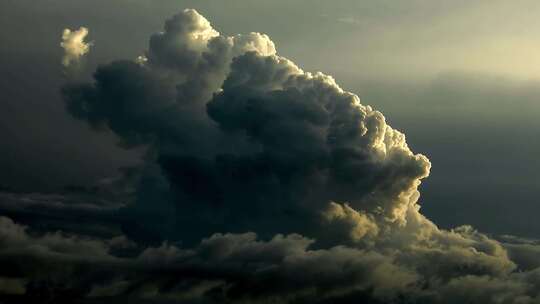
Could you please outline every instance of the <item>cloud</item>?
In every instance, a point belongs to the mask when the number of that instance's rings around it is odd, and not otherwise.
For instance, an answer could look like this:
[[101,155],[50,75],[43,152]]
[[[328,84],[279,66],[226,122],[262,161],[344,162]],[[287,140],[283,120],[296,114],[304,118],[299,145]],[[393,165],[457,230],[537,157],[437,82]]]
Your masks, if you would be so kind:
[[27,227],[16,224],[10,219],[6,217],[0,217],[1,237],[1,243],[5,250],[3,251],[4,255],[18,254],[43,255],[53,257],[74,257],[82,259],[90,257],[91,258],[108,257],[106,245],[96,240],[77,238],[79,237],[65,236],[61,232],[53,233],[48,233],[38,237],[31,236],[27,232]]
[[88,53],[93,43],[85,42],[85,39],[89,32],[86,27],[81,27],[77,30],[64,29],[62,35],[62,41],[60,45],[64,50],[64,56],[62,60],[62,63],[66,68],[74,62],[78,62],[80,58]]
[[[267,237],[277,233],[319,231],[320,213],[326,209],[329,201],[345,202],[355,209],[377,214],[379,220],[404,223],[407,209],[416,203],[419,181],[428,175],[430,164],[426,157],[413,154],[406,145],[404,135],[388,126],[383,115],[370,107],[362,105],[356,95],[342,90],[331,77],[323,74],[305,72],[286,58],[276,55],[275,46],[266,35],[256,33],[232,36],[219,35],[202,16],[188,9],[167,21],[163,32],[153,35],[146,56],[149,60],[142,65],[131,61],[117,61],[98,69],[95,75],[96,83],[69,86],[64,89],[68,109],[74,116],[87,121],[94,127],[109,129],[119,135],[128,146],[149,145],[153,147],[153,157],[173,191],[177,214],[177,231],[189,229],[191,234],[182,237],[196,241],[216,231],[229,232],[256,231]],[[203,219],[208,225],[191,223]],[[194,218],[191,212],[196,212],[201,218]],[[278,219],[283,225],[272,225]]]
[[278,234],[265,241],[252,232],[237,234],[215,234],[200,241],[196,246],[185,248],[166,243],[157,247],[141,248],[128,255],[119,256],[112,253],[120,241],[92,239],[59,234],[30,235],[25,228],[6,218],[0,218],[2,229],[2,246],[0,250],[1,275],[10,276],[7,287],[12,286],[12,293],[19,293],[26,289],[29,298],[46,288],[51,296],[72,303],[105,303],[124,298],[145,300],[149,303],[167,303],[172,300],[200,303],[266,303],[270,300],[280,303],[351,303],[360,299],[376,303],[461,303],[466,300],[475,303],[536,303],[540,286],[539,269],[525,272],[513,272],[513,266],[498,243],[467,227],[449,231],[429,231],[435,234],[413,242],[407,241],[409,246],[359,247],[338,245],[328,248],[317,248],[316,240],[296,234],[283,235]]
[[[0,256],[4,265],[17,260],[10,276],[25,280],[28,296],[39,293],[39,286],[51,286],[57,295],[70,295],[71,302],[96,300],[103,303],[128,298],[155,303],[179,300],[189,303],[346,303],[363,301],[373,303],[536,303],[540,300],[537,264],[530,261],[530,253],[491,238],[467,225],[450,230],[440,229],[420,212],[418,187],[432,167],[426,156],[411,152],[404,134],[388,125],[382,113],[361,102],[358,96],[341,88],[331,76],[304,71],[293,62],[279,55],[273,42],[265,34],[221,35],[203,16],[193,10],[185,10],[166,21],[163,32],[152,34],[145,60],[117,61],[98,67],[93,83],[67,84],[62,91],[68,112],[98,130],[116,133],[126,149],[142,146],[147,148],[133,202],[117,212],[132,221],[115,238],[35,232],[2,217]],[[63,268],[43,268],[52,261],[63,261]],[[29,260],[34,267],[21,267]]]
[[501,242],[507,251],[512,260],[517,264],[520,269],[528,271],[540,268],[540,259],[538,258],[540,253],[540,241],[532,239],[521,238],[514,236],[508,235],[504,235],[499,238]]

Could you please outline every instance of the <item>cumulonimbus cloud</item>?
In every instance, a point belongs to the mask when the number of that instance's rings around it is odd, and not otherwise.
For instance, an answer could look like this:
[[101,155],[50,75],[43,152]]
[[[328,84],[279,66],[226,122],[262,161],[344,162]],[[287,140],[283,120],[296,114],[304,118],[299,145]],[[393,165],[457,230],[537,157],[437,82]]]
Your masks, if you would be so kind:
[[[304,71],[291,61],[277,54],[276,47],[267,35],[257,33],[229,36],[218,33],[203,16],[193,10],[186,10],[168,19],[163,32],[152,35],[144,60],[112,62],[97,69],[94,83],[68,85],[63,90],[68,112],[99,130],[110,130],[121,138],[125,147],[147,146],[148,151],[137,191],[138,199],[124,211],[141,227],[167,241],[157,246],[133,245],[120,235],[121,241],[86,239],[46,234],[34,242],[40,245],[40,250],[28,245],[32,239],[23,227],[6,219],[0,221],[8,236],[0,239],[18,244],[12,255],[45,259],[65,257],[73,269],[85,269],[90,263],[93,272],[56,288],[103,303],[127,296],[157,303],[173,299],[189,303],[388,303],[540,303],[540,270],[530,257],[538,250],[534,244],[510,245],[491,238],[467,225],[450,230],[440,229],[420,212],[418,186],[429,174],[431,164],[427,158],[410,150],[404,134],[390,127],[381,113],[362,103],[356,94],[342,90],[331,76]],[[74,242],[90,248],[98,248],[96,258],[90,259],[71,247]],[[44,280],[39,275],[21,270],[17,275],[30,282]]]
[[88,36],[89,30],[85,27],[81,27],[77,30],[64,29],[62,33],[62,41],[60,45],[64,50],[64,55],[62,60],[62,64],[67,67],[74,62],[77,62],[80,58],[88,53],[92,44],[92,43],[85,41],[87,34]]

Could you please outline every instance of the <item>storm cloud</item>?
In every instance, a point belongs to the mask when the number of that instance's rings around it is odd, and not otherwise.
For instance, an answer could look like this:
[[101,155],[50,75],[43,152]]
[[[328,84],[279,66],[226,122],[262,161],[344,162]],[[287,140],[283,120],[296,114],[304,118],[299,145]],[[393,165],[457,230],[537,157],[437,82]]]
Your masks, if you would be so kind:
[[[136,60],[117,61],[98,67],[92,83],[67,84],[62,91],[69,113],[99,131],[115,133],[126,150],[144,146],[147,152],[136,183],[135,198],[116,212],[136,224],[124,226],[123,233],[111,238],[53,233],[37,234],[8,218],[0,218],[0,263],[6,265],[12,261],[19,261],[0,273],[0,282],[14,293],[38,294],[44,290],[64,301],[113,302],[128,296],[133,302],[162,303],[177,301],[188,303],[345,303],[364,301],[371,303],[536,303],[540,302],[540,269],[532,256],[540,247],[535,243],[520,244],[496,240],[467,225],[450,230],[440,229],[420,212],[418,187],[432,167],[426,156],[410,151],[404,134],[390,127],[382,113],[362,103],[357,95],[343,90],[330,75],[305,71],[277,53],[276,47],[267,35],[256,33],[232,36],[220,35],[200,13],[187,9],[167,20],[162,32],[151,35],[147,52]],[[29,263],[53,265],[45,272],[35,273]],[[153,240],[139,239],[134,227]]]

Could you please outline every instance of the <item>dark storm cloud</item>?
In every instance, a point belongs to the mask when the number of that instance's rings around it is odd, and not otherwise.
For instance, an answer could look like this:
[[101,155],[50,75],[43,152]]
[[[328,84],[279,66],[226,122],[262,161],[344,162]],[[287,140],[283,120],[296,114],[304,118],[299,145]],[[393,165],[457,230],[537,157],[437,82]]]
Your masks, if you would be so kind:
[[[60,302],[97,302],[120,301],[162,303],[175,300],[190,303],[344,303],[361,301],[377,303],[539,303],[539,269],[508,246],[466,225],[452,230],[440,229],[420,212],[418,186],[429,175],[430,163],[425,156],[411,152],[402,133],[390,127],[381,113],[361,103],[357,96],[340,88],[330,75],[305,72],[291,61],[276,54],[273,42],[263,34],[224,36],[215,31],[207,20],[194,10],[185,10],[167,21],[163,32],[151,36],[149,50],[138,61],[116,61],[98,68],[91,84],[71,84],[62,89],[69,113],[98,129],[112,131],[122,139],[125,148],[146,147],[145,163],[141,165],[135,201],[121,211],[136,223],[114,238],[33,231],[4,217],[0,218],[0,262],[4,267],[0,274],[16,298],[24,288],[28,297],[44,293]],[[159,245],[151,244],[169,239]]]
[[[151,37],[147,63],[117,62],[99,68],[95,75],[95,84],[69,87],[64,90],[69,110],[77,117],[86,120],[92,125],[104,125],[132,144],[151,142],[152,149],[176,196],[179,231],[190,228],[190,235],[182,237],[199,239],[216,231],[256,231],[270,235],[279,232],[305,232],[316,229],[321,214],[331,200],[345,202],[362,211],[380,213],[380,217],[393,222],[404,222],[405,212],[416,199],[416,187],[429,170],[429,163],[425,157],[410,152],[402,134],[388,127],[381,113],[360,104],[358,97],[339,88],[332,78],[321,73],[305,73],[290,61],[276,55],[273,44],[266,35],[256,34],[228,37],[219,35],[204,18],[193,11],[186,11],[167,21],[164,32]],[[196,225],[200,218],[204,218],[205,225]],[[203,229],[198,236],[195,229]]]

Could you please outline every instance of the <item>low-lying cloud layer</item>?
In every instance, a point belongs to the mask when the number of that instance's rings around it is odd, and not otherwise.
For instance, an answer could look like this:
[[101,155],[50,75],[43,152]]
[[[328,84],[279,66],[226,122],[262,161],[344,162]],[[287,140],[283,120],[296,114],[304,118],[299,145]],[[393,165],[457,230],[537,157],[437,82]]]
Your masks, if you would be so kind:
[[259,33],[231,36],[220,35],[196,10],[186,10],[166,21],[164,31],[151,36],[148,52],[134,61],[117,61],[97,68],[94,84],[72,84],[63,89],[68,112],[99,130],[110,130],[120,137],[125,148],[147,147],[146,163],[138,169],[136,197],[123,207],[112,210],[123,223],[122,233],[108,237],[65,233],[37,233],[5,217],[0,219],[0,264],[10,266],[0,271],[0,290],[16,299],[18,294],[54,296],[57,302],[109,303],[129,298],[131,303],[295,303],[540,303],[540,264],[534,256],[540,247],[533,241],[508,238],[498,241],[467,226],[443,231],[420,213],[418,185],[429,175],[430,163],[425,156],[411,152],[402,133],[390,127],[381,113],[361,103],[355,94],[342,90],[330,75],[306,72],[279,54],[269,37]]

